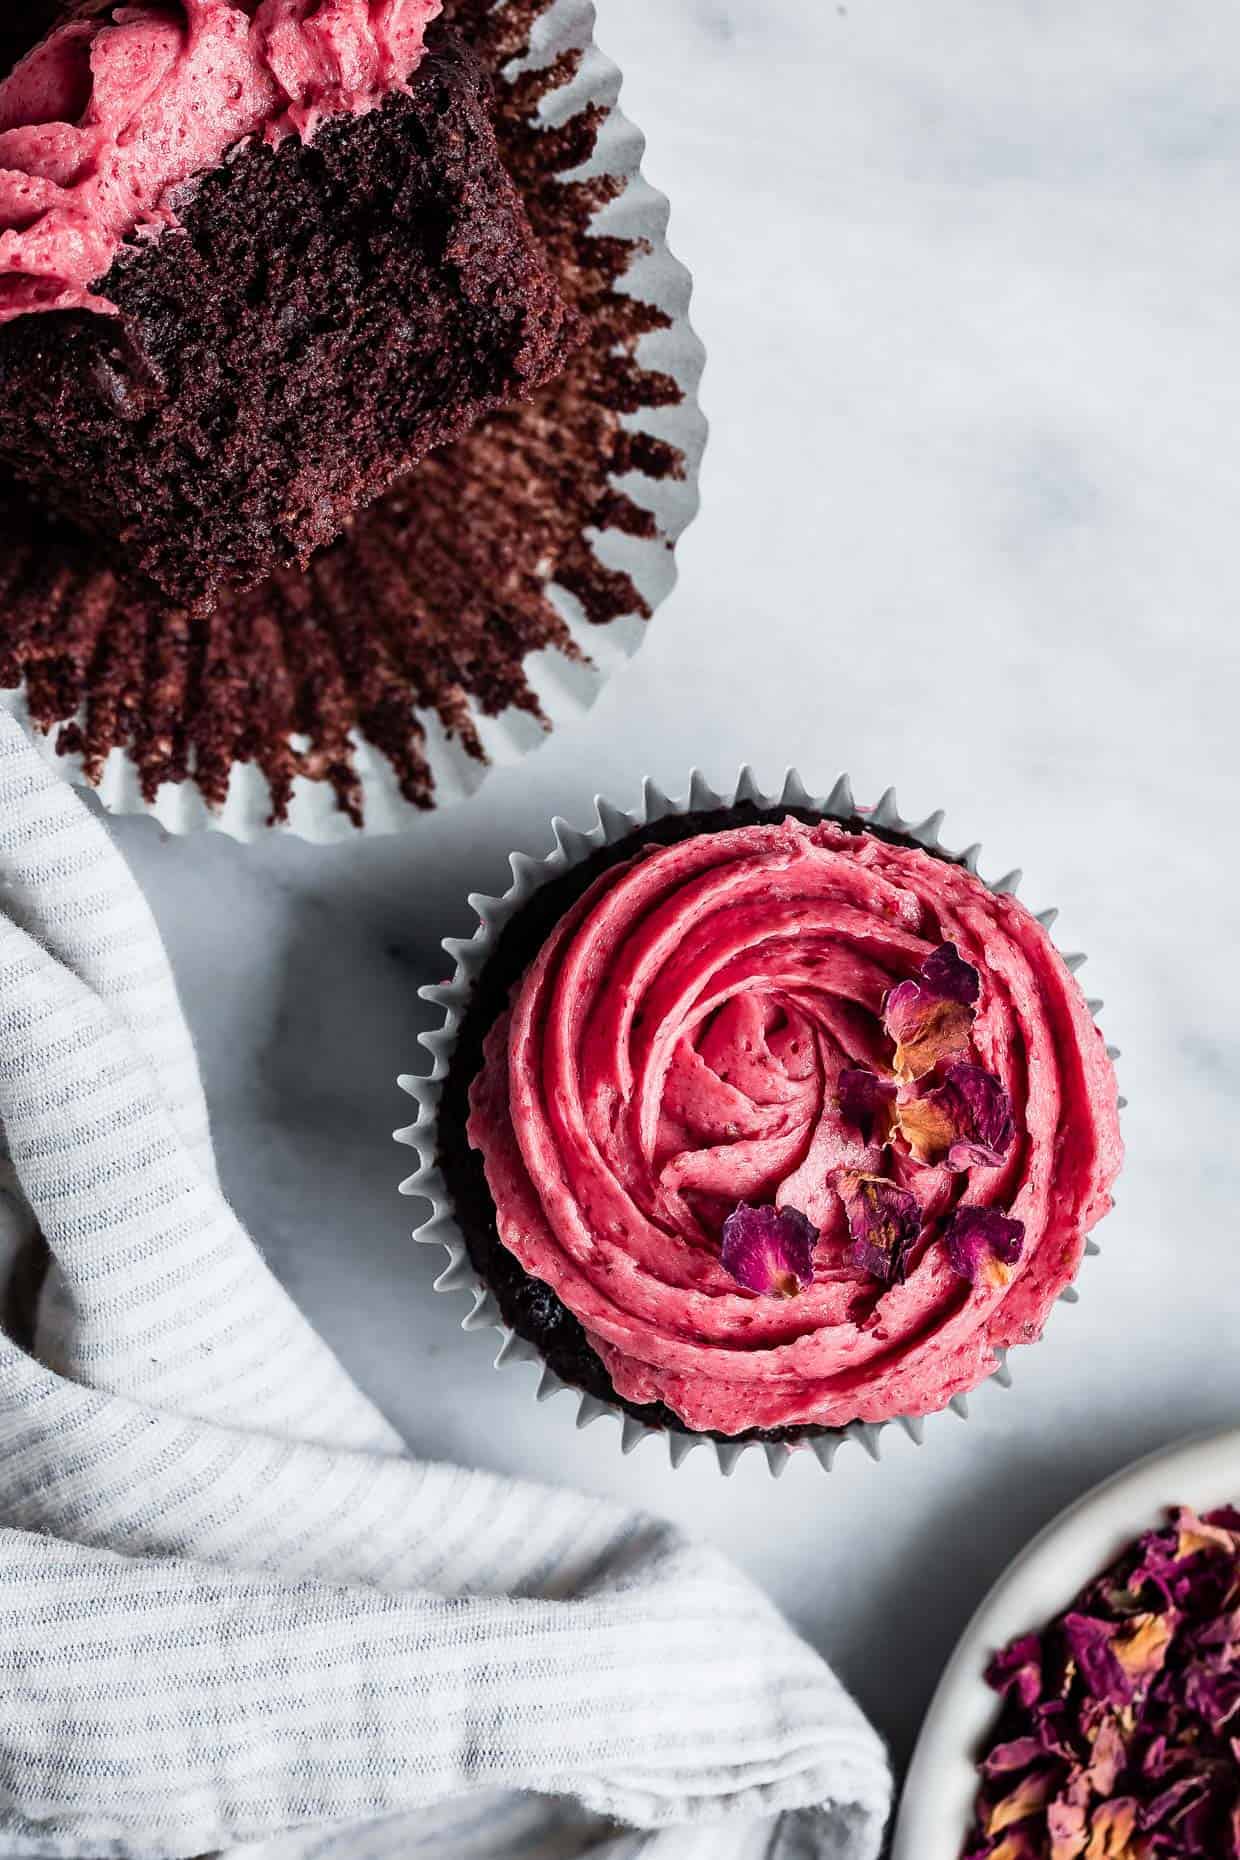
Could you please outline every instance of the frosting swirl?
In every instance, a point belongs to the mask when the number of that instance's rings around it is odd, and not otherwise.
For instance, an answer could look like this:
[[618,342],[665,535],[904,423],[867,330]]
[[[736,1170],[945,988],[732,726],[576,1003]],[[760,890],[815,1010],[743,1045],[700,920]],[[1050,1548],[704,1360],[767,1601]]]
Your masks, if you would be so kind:
[[170,197],[185,181],[217,165],[234,145],[257,134],[274,143],[293,133],[309,140],[324,117],[365,113],[406,82],[421,60],[425,27],[441,11],[441,0],[150,0],[64,21],[0,83],[0,324],[30,313],[74,308],[108,315],[113,306],[90,289],[104,278],[125,239],[136,232],[155,233],[176,222]]
[[[602,875],[557,926],[490,1035],[471,1097],[469,1140],[481,1153],[503,1244],[579,1318],[623,1399],[665,1403],[691,1428],[731,1433],[796,1424],[835,1425],[933,1411],[992,1372],[997,1348],[1038,1338],[1052,1303],[1074,1275],[1088,1231],[1107,1209],[1122,1155],[1114,1074],[1079,987],[1042,928],[1022,905],[935,856],[828,823],[807,827],[791,818],[777,825],[734,828],[647,850]],[[882,1013],[890,994],[948,942],[981,974],[972,1052],[1009,1096],[1016,1133],[999,1162],[962,1169],[919,1163],[899,1133],[862,1132],[840,1107],[840,1073],[859,1067],[890,1074],[893,1054]],[[818,1229],[811,1284],[794,1296],[754,1296],[723,1268],[722,1225],[742,1202],[798,1209]],[[856,1265],[843,1185],[881,1172],[915,1197],[922,1226],[899,1283],[885,1284]],[[1025,1228],[1018,1261],[972,1282],[955,1270],[942,1237],[959,1207],[1000,1210]]]

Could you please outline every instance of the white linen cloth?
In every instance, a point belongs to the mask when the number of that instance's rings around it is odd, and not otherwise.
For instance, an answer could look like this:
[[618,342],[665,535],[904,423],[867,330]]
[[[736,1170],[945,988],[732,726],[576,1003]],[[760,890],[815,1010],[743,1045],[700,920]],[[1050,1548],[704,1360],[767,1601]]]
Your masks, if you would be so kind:
[[420,1851],[441,1860],[508,1854],[559,1860],[585,1852],[630,1860],[874,1860],[891,1792],[883,1746],[828,1669],[721,1555],[655,1521],[588,1498],[413,1459],[281,1290],[219,1190],[195,1057],[153,918],[104,827],[4,716],[0,716],[0,1120],[8,1159],[3,1223],[11,1241],[37,1221],[52,1253],[32,1353],[0,1336],[0,1853],[175,1859],[246,1844],[274,1860],[379,1860]]

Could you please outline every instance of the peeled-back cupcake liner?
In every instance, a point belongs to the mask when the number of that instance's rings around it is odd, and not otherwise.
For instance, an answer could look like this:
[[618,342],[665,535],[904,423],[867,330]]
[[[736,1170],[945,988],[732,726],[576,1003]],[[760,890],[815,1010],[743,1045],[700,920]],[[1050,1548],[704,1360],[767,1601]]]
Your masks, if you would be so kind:
[[[655,447],[672,447],[683,457],[683,471],[661,479],[633,470],[610,483],[653,517],[650,535],[636,536],[612,528],[584,531],[583,540],[596,563],[627,575],[652,616],[671,591],[676,580],[675,544],[697,513],[699,471],[707,434],[697,395],[706,355],[689,321],[691,278],[666,245],[669,203],[643,176],[644,137],[618,107],[622,73],[594,44],[594,0],[548,0],[531,33],[529,56],[506,67],[503,80],[510,82],[581,52],[573,77],[538,100],[529,120],[556,134],[588,112],[602,115],[595,151],[587,163],[561,171],[557,181],[598,182],[600,195],[615,194],[593,216],[590,233],[629,245],[631,256],[615,290],[661,310],[667,325],[640,337],[635,362],[642,374],[674,381],[677,399],[661,384],[651,387],[651,403],[621,417],[624,430]],[[152,816],[173,835],[208,828],[247,842],[275,829],[320,843],[407,830],[424,811],[403,795],[392,762],[356,730],[349,733],[362,810],[360,826],[343,810],[330,781],[296,776],[285,816],[273,822],[272,790],[255,762],[234,762],[223,804],[211,806],[193,779],[165,781],[151,800],[143,792],[142,773],[128,748],[112,748],[100,770],[90,770],[82,753],[58,750],[59,736],[85,718],[65,718],[45,734],[33,727],[25,684],[0,693],[0,701],[39,741],[52,764],[95,791],[112,814]],[[522,668],[543,719],[516,704],[491,717],[470,697],[463,728],[475,732],[486,761],[470,753],[460,728],[449,733],[437,712],[410,705],[410,734],[421,731],[437,809],[475,795],[493,768],[517,763],[557,728],[588,713],[611,674],[637,653],[651,621],[637,611],[592,624],[575,594],[551,581],[546,595],[567,629],[576,657],[553,645],[530,653]],[[497,0],[495,12],[521,11],[521,0]],[[293,736],[294,747],[308,751],[309,744]]]
[[[460,1326],[466,1331],[493,1330],[502,1338],[494,1367],[520,1362],[542,1363],[537,1400],[567,1391],[577,1396],[577,1426],[582,1429],[610,1415],[621,1422],[620,1449],[627,1454],[649,1437],[666,1437],[671,1465],[677,1469],[696,1447],[712,1446],[720,1471],[729,1476],[745,1452],[762,1452],[772,1475],[780,1476],[794,1453],[810,1452],[828,1472],[842,1444],[852,1440],[878,1461],[884,1432],[897,1426],[920,1446],[928,1416],[900,1416],[881,1422],[856,1422],[795,1443],[722,1439],[681,1428],[649,1426],[621,1407],[571,1387],[546,1364],[539,1349],[505,1324],[497,1298],[476,1270],[456,1221],[451,1198],[439,1166],[439,1108],[455,1045],[473,990],[506,926],[542,886],[588,860],[592,854],[667,816],[718,813],[746,803],[763,810],[784,807],[901,834],[963,866],[995,894],[1016,894],[1023,874],[1015,869],[991,881],[981,874],[979,844],[953,853],[942,843],[943,809],[912,820],[901,815],[894,789],[887,789],[874,807],[857,806],[848,775],[841,775],[827,795],[810,795],[796,770],[789,770],[779,790],[764,792],[747,765],[732,788],[720,792],[695,769],[684,800],[669,799],[649,778],[643,782],[641,807],[629,813],[597,797],[595,822],[581,830],[557,817],[552,823],[556,849],[542,860],[520,852],[510,856],[513,883],[501,897],[469,896],[480,924],[471,939],[445,938],[442,947],[456,969],[450,982],[421,988],[421,998],[442,1012],[442,1023],[419,1038],[434,1063],[428,1076],[403,1075],[398,1083],[419,1105],[415,1122],[395,1133],[395,1140],[418,1153],[419,1168],[400,1185],[402,1194],[425,1198],[431,1210],[412,1235],[419,1244],[443,1247],[449,1262],[434,1284],[436,1293],[467,1296],[471,1305]],[[1011,1386],[1010,1350],[996,1350],[998,1366],[987,1380]],[[970,1397],[962,1393],[937,1412],[968,1418]],[[1083,952],[1059,953],[1074,974],[1087,962]],[[1034,914],[1048,932],[1059,913],[1053,907]],[[1073,1283],[1060,1294],[1060,1303],[1075,1304],[1080,1297]],[[1086,1256],[1100,1253],[1092,1235],[1084,1243]],[[1088,1007],[1096,1019],[1104,1003],[1090,999]],[[1118,1059],[1118,1048],[1107,1047],[1109,1057]]]

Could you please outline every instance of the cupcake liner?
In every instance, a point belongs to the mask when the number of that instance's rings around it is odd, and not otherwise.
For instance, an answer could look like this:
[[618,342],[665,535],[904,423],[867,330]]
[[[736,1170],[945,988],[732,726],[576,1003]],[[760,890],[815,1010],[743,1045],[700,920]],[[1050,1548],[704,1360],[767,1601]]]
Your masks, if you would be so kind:
[[[416,1151],[420,1166],[400,1185],[402,1194],[425,1198],[431,1211],[412,1233],[417,1243],[443,1247],[449,1262],[434,1284],[436,1293],[467,1295],[472,1306],[461,1322],[465,1331],[493,1329],[502,1338],[494,1367],[516,1362],[543,1363],[536,1395],[540,1402],[566,1389],[578,1398],[577,1427],[584,1428],[608,1415],[621,1420],[620,1449],[627,1454],[649,1436],[665,1436],[674,1469],[697,1447],[711,1446],[721,1472],[729,1476],[745,1452],[763,1452],[772,1475],[781,1475],[793,1453],[810,1452],[828,1472],[843,1442],[854,1441],[878,1461],[884,1432],[895,1425],[920,1446],[927,1416],[900,1416],[884,1422],[855,1422],[805,1442],[726,1441],[683,1429],[648,1427],[616,1405],[570,1387],[545,1363],[539,1350],[505,1324],[497,1299],[473,1266],[438,1164],[438,1114],[444,1081],[472,990],[506,925],[543,885],[588,859],[593,853],[666,816],[715,812],[746,803],[762,808],[802,808],[846,823],[863,816],[866,824],[900,833],[960,863],[994,893],[1016,894],[1022,874],[1014,869],[991,882],[979,872],[980,845],[951,853],[940,839],[944,810],[913,820],[901,815],[893,788],[886,790],[872,809],[856,805],[848,775],[841,775],[827,795],[810,795],[796,770],[789,770],[779,790],[764,792],[747,765],[732,788],[719,792],[695,769],[684,800],[669,799],[649,778],[643,782],[641,807],[629,813],[597,797],[595,822],[581,830],[557,817],[552,823],[556,846],[544,860],[516,852],[509,859],[514,882],[501,897],[469,896],[480,925],[471,939],[446,938],[442,946],[456,968],[451,982],[421,988],[421,998],[443,1012],[442,1024],[419,1037],[433,1063],[429,1076],[402,1075],[398,1084],[419,1105],[416,1121],[394,1133],[396,1141]],[[1012,1384],[1007,1349],[990,1379],[1005,1388]],[[943,1410],[968,1418],[968,1396],[959,1394]],[[1082,952],[1060,953],[1074,974],[1087,960]],[[1035,914],[1049,931],[1059,912],[1051,908]],[[1079,1302],[1074,1284],[1060,1293],[1060,1303]],[[1093,1236],[1086,1239],[1085,1254],[1093,1256],[1101,1250]],[[1091,999],[1087,1004],[1096,1019],[1103,1002]]]
[[[652,517],[646,535],[586,528],[580,540],[595,563],[628,576],[649,614],[659,607],[675,583],[674,545],[698,510],[698,475],[707,433],[697,396],[705,353],[689,322],[691,277],[666,246],[669,203],[641,175],[644,139],[617,106],[622,74],[595,46],[593,0],[548,0],[530,35],[529,55],[504,67],[504,80],[528,85],[530,74],[564,62],[573,75],[533,103],[525,120],[555,136],[572,156],[575,119],[602,119],[590,160],[561,169],[554,180],[587,183],[598,202],[589,233],[629,247],[628,263],[613,290],[655,307],[667,324],[639,338],[633,368],[650,382],[649,401],[619,419],[638,460],[671,446],[684,460],[677,476],[653,477],[635,469],[609,480],[615,491]],[[348,731],[352,817],[329,780],[295,775],[280,819],[267,776],[255,762],[233,762],[224,793],[211,805],[199,787],[192,757],[189,780],[163,780],[157,791],[129,747],[111,749],[102,760],[80,751],[87,711],[60,720],[45,734],[33,726],[27,683],[0,692],[0,702],[38,736],[50,761],[95,791],[113,814],[149,814],[174,835],[207,828],[252,841],[274,827],[318,843],[409,828],[424,810],[402,791],[396,766],[356,729]],[[410,705],[410,736],[424,735],[419,747],[435,807],[466,799],[480,788],[491,768],[515,763],[545,739],[547,732],[588,712],[609,676],[637,652],[650,621],[637,610],[592,623],[576,594],[552,580],[547,597],[567,630],[567,645],[534,650],[524,661],[525,680],[542,718],[517,701],[491,717],[465,692],[450,731],[439,712]],[[488,29],[499,40],[506,11],[520,22],[529,0],[500,0],[489,12]],[[151,728],[139,709],[136,722],[150,740]],[[290,736],[296,750],[310,752],[309,742]],[[29,675],[43,676],[37,651]]]

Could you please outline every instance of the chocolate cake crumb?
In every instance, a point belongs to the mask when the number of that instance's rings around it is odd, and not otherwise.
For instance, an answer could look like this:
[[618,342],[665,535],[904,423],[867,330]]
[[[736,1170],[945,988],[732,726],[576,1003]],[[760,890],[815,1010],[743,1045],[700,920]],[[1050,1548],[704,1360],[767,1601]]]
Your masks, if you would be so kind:
[[506,408],[427,460],[410,477],[368,509],[304,571],[284,570],[248,593],[227,595],[212,615],[196,618],[119,583],[100,548],[36,508],[15,484],[0,482],[0,688],[25,684],[30,717],[43,730],[63,723],[57,747],[80,757],[94,780],[114,747],[127,749],[149,802],[163,783],[193,780],[211,804],[223,803],[234,764],[255,763],[271,785],[273,821],[286,818],[294,780],[300,776],[330,784],[341,809],[360,826],[363,802],[353,746],[359,734],[390,759],[402,796],[419,808],[435,805],[420,713],[433,718],[478,762],[486,760],[469,712],[496,715],[513,706],[545,723],[522,666],[527,654],[549,645],[573,657],[571,636],[546,591],[551,580],[572,591],[593,625],[648,610],[630,577],[603,567],[590,549],[587,532],[607,528],[645,538],[657,534],[652,514],[615,489],[614,479],[633,470],[658,480],[683,476],[684,461],[675,447],[625,429],[625,414],[681,399],[676,381],[642,367],[635,352],[643,334],[668,325],[666,315],[617,288],[634,257],[631,243],[590,235],[591,221],[620,185],[611,177],[564,184],[558,175],[588,159],[604,114],[587,108],[562,128],[544,129],[534,120],[538,100],[572,78],[580,52],[507,82],[503,68],[528,53],[530,34],[549,0],[516,0],[496,13],[490,0],[449,0],[444,12],[497,77],[497,134],[502,155],[566,296],[586,318],[587,340],[560,378],[528,404]]

